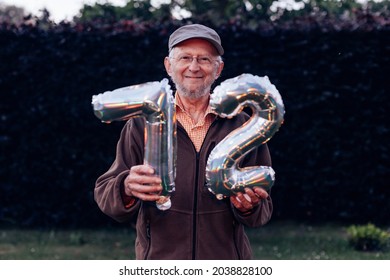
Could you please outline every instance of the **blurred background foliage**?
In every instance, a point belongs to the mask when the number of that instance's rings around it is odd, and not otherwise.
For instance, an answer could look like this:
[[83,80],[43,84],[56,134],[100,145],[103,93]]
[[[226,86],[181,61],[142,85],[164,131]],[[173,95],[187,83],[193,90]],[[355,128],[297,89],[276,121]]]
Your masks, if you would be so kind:
[[377,2],[369,1],[363,5],[353,1],[295,1],[301,8],[295,9],[276,1],[183,1],[169,1],[156,8],[150,1],[129,1],[124,7],[115,7],[108,3],[86,4],[72,21],[54,22],[46,9],[39,15],[27,15],[22,8],[11,6],[0,6],[0,89],[2,100],[0,104],[0,224],[30,227],[92,227],[116,224],[100,212],[93,200],[94,182],[112,163],[119,134],[124,122],[103,124],[92,114],[91,95],[125,86],[166,78],[163,61],[167,53],[168,34],[185,23],[203,23],[215,28],[221,36],[225,51],[225,69],[216,84],[243,73],[250,73],[262,76],[267,75],[282,95],[286,108],[285,123],[269,143],[277,180],[271,194],[275,204],[274,219],[313,222],[343,222],[388,224],[390,211],[389,156],[389,130],[387,114],[389,110],[390,37],[388,1]]
[[[107,1],[98,1],[94,4],[84,4],[77,15],[73,19],[74,22],[82,23],[94,21],[105,22],[116,22],[124,20],[133,20],[142,22],[190,18],[195,20],[208,21],[215,25],[219,25],[233,20],[238,21],[247,26],[256,26],[262,21],[269,21],[288,20],[309,15],[318,17],[339,18],[354,18],[356,10],[363,9],[376,14],[389,15],[389,0],[297,0],[246,0],[242,1],[230,0],[220,0],[216,1],[204,0],[179,0],[163,1],[141,0],[128,0],[124,6],[116,6]],[[16,24],[21,24],[26,17],[30,17],[35,15],[27,15],[22,7],[5,5],[0,2],[0,22],[4,22]],[[50,15],[43,9],[41,18],[49,19]]]

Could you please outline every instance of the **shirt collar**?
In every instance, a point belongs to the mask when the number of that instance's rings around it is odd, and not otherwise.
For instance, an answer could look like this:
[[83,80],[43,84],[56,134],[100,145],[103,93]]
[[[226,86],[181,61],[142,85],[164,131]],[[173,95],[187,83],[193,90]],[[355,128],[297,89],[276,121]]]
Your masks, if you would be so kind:
[[[175,101],[176,109],[178,109],[183,112],[187,112],[184,109],[184,107],[181,99],[179,95],[176,91],[175,97]],[[209,103],[208,106],[205,112],[204,117],[205,117],[209,114],[211,114],[215,116],[217,116],[217,115],[212,109]]]

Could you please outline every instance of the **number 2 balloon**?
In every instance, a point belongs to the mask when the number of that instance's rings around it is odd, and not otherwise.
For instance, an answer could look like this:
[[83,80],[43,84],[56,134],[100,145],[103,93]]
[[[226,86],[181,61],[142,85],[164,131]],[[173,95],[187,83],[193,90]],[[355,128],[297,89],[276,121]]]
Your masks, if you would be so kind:
[[265,166],[255,166],[243,168],[239,168],[238,165],[242,158],[252,150],[268,141],[276,133],[283,122],[284,110],[284,105],[281,97],[275,86],[270,83],[268,77],[261,77],[248,74],[243,74],[239,76],[225,81],[215,88],[210,100],[210,105],[217,114],[222,117],[232,117],[238,114],[246,105],[252,109],[252,114],[249,120],[243,125],[226,136],[212,151],[208,159],[206,170],[206,183],[208,188],[218,199],[222,199],[238,192],[243,192],[246,187],[252,188],[256,186],[262,187],[267,190],[271,188],[275,180],[274,171],[271,167]]

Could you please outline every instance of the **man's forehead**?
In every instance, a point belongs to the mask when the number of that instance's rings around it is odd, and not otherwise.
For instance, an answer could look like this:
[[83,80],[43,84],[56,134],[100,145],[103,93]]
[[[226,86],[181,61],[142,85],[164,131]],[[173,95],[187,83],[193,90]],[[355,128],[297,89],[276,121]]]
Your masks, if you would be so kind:
[[219,54],[218,53],[214,46],[211,43],[204,39],[192,38],[194,39],[189,39],[182,42],[175,46],[176,49],[180,52],[195,52],[203,54],[211,55],[215,56]]

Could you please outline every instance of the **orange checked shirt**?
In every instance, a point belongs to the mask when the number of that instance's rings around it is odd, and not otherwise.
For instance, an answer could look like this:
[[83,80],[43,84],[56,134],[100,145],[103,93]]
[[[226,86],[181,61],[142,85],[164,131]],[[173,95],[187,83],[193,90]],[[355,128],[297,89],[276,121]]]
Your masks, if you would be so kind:
[[183,105],[178,94],[177,93],[175,98],[176,104],[176,118],[184,128],[192,141],[194,145],[197,152],[199,152],[203,142],[208,130],[216,116],[211,109],[209,105],[203,117],[198,123],[194,123],[189,113],[184,110]]

